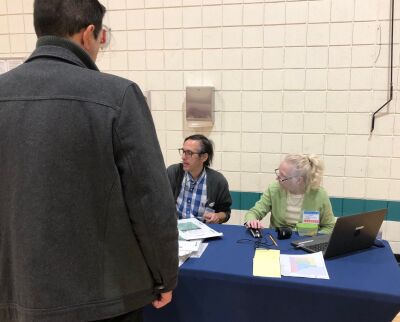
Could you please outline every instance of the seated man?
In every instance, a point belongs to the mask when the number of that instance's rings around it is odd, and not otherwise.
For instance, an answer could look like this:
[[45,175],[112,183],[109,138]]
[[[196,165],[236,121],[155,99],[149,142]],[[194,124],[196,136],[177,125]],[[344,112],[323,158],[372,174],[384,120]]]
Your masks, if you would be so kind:
[[213,146],[211,141],[202,135],[198,134],[187,137],[184,141],[183,148],[178,149],[182,159],[182,163],[172,165],[168,167],[167,171],[172,190],[176,201],[176,207],[179,219],[186,218],[195,217],[208,223],[222,223],[228,221],[230,217],[230,209],[232,201],[229,191],[228,182],[222,174],[209,168],[213,158]]

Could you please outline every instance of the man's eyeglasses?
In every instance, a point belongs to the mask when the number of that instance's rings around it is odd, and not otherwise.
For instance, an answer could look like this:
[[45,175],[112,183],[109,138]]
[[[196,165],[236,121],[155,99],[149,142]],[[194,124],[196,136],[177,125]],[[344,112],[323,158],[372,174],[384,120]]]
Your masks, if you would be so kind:
[[275,169],[274,172],[275,170],[276,177],[278,181],[283,182],[284,182],[293,178],[297,177],[298,176],[285,177],[280,175],[279,169]]
[[101,49],[105,49],[109,46],[111,38],[111,28],[103,24],[100,36],[101,37],[100,42],[100,47]]
[[179,148],[181,149],[178,149],[178,151],[181,156],[185,155],[186,156],[191,157],[196,154],[199,155],[204,154],[204,152],[193,152],[189,150],[184,150],[183,148]]

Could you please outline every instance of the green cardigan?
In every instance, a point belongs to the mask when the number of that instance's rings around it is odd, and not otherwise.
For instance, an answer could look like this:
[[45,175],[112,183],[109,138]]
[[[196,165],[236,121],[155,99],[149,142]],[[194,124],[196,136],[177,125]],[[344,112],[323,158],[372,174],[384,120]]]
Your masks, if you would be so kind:
[[[290,227],[294,229],[295,225],[287,223],[285,219],[287,204],[287,193],[276,181],[275,183],[270,184],[257,203],[245,214],[245,222],[255,219],[261,220],[263,218],[271,211],[271,227]],[[319,188],[305,193],[302,207],[302,211],[320,211],[320,224],[319,228],[321,233],[331,233],[332,230],[335,224],[335,218],[333,214],[332,207],[328,196],[324,188],[320,187]]]

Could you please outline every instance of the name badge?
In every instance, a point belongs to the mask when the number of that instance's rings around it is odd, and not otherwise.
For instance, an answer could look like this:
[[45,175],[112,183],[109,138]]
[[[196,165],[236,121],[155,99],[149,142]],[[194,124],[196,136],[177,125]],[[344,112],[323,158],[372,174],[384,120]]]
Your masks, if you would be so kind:
[[319,224],[320,218],[320,212],[318,211],[303,211],[303,223],[310,223]]

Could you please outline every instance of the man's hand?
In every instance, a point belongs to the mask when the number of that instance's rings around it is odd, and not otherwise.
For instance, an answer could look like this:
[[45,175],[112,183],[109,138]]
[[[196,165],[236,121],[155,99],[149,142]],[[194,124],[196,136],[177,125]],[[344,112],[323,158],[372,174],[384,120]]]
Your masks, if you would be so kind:
[[223,212],[216,213],[206,212],[203,217],[206,223],[220,223],[224,221],[226,217],[225,213]]
[[154,307],[158,309],[163,307],[169,303],[171,302],[172,298],[172,291],[168,291],[170,292],[160,293],[160,298],[158,299],[153,301],[152,304]]

